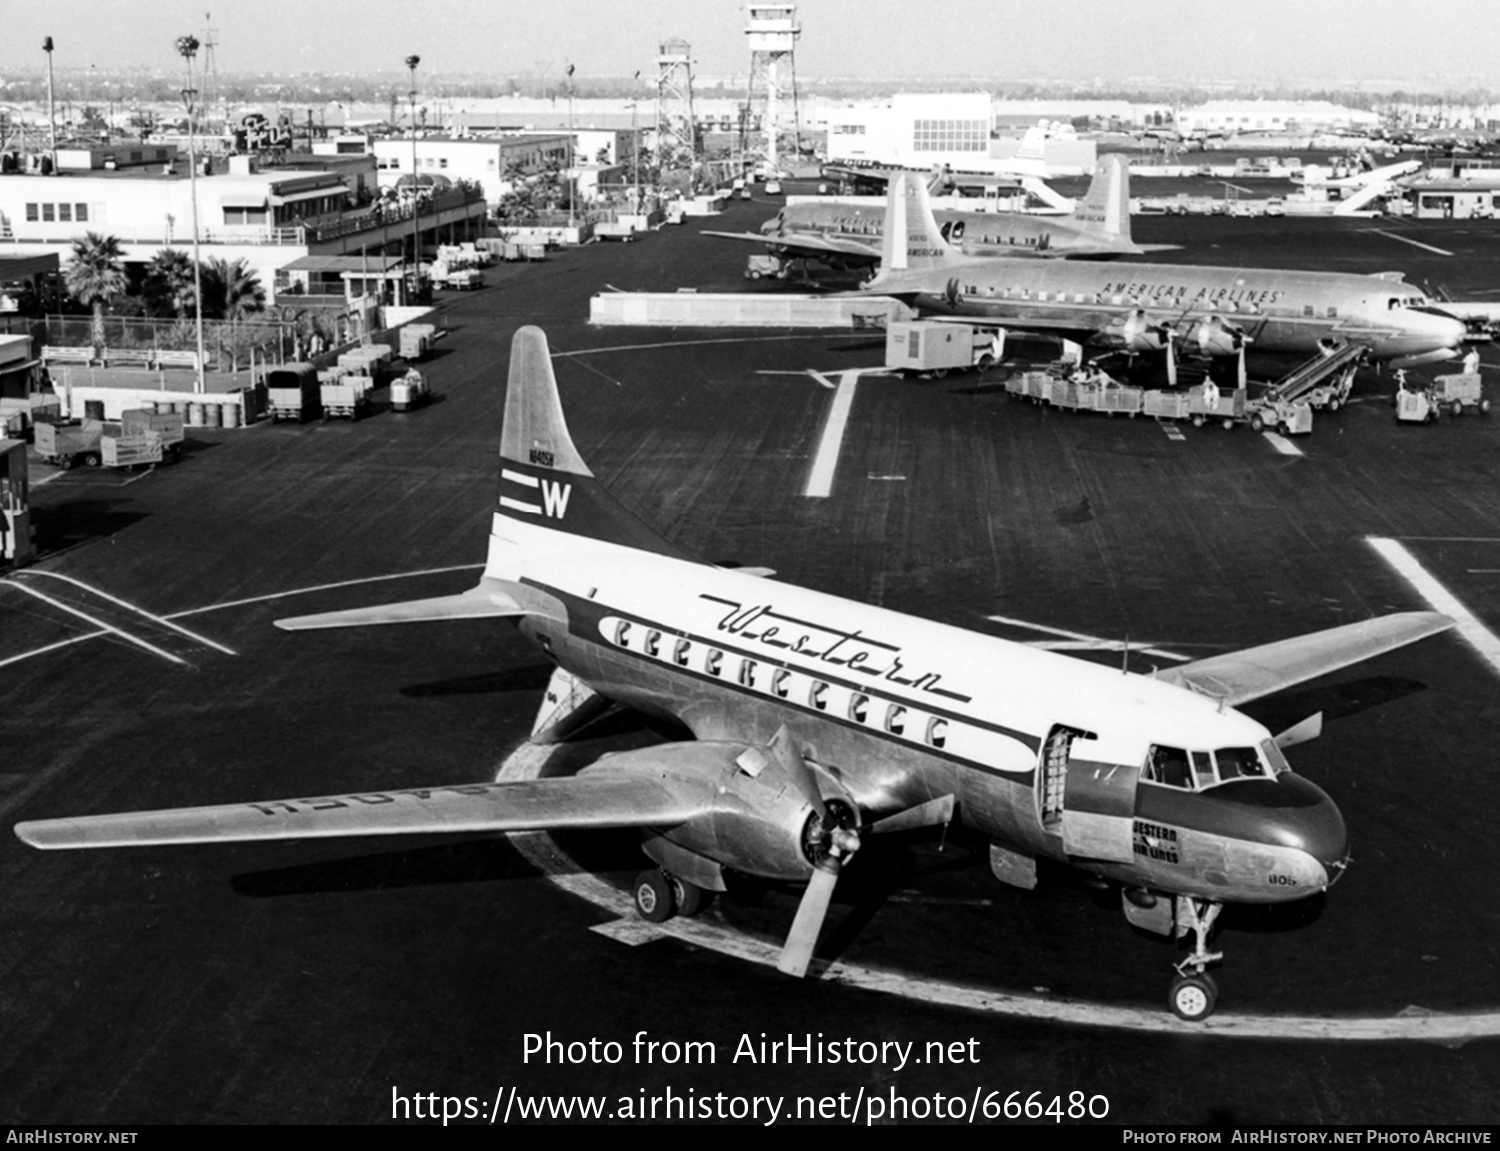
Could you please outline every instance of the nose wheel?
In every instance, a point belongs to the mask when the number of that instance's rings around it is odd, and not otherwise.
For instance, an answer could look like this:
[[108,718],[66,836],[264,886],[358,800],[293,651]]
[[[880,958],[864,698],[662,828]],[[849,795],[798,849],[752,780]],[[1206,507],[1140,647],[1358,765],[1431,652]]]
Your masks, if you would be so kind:
[[1207,941],[1223,905],[1218,902],[1179,896],[1177,912],[1179,933],[1189,929],[1195,934],[1193,951],[1176,965],[1177,978],[1173,980],[1169,994],[1169,1005],[1174,1014],[1185,1021],[1194,1022],[1206,1019],[1216,1007],[1218,988],[1216,982],[1205,970],[1209,965],[1222,960],[1222,953],[1208,951]]

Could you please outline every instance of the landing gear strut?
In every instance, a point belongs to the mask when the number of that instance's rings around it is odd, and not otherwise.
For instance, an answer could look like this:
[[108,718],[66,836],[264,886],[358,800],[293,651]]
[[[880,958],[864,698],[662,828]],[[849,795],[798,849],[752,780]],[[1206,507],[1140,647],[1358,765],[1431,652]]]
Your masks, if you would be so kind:
[[1223,905],[1218,902],[1181,896],[1178,901],[1179,930],[1192,930],[1195,937],[1193,951],[1176,965],[1177,977],[1172,983],[1169,995],[1169,1006],[1179,1018],[1194,1022],[1207,1018],[1215,1008],[1217,996],[1217,983],[1206,971],[1207,966],[1223,959],[1222,953],[1208,951],[1207,941]]

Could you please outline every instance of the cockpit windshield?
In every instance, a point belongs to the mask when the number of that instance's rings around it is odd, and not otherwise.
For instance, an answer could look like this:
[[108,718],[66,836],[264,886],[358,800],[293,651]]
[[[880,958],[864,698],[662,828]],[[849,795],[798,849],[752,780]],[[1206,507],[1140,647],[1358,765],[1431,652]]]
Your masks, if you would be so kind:
[[1143,780],[1185,790],[1203,790],[1237,780],[1251,778],[1269,778],[1289,768],[1273,741],[1267,740],[1259,747],[1228,747],[1209,750],[1185,749],[1156,744],[1151,748],[1142,775]]

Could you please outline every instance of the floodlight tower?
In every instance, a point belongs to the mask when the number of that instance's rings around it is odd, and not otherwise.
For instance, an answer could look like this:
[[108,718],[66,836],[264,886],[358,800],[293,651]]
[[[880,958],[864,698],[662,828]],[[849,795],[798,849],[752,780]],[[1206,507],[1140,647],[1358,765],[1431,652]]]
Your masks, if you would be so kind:
[[751,113],[763,107],[762,116],[766,139],[766,162],[774,174],[778,166],[777,141],[778,97],[784,92],[791,92],[795,131],[800,138],[794,56],[795,43],[801,31],[796,22],[796,5],[791,3],[747,4],[748,21],[745,31],[749,39],[751,57],[746,110]]
[[691,50],[687,41],[675,37],[661,43],[658,60],[656,119],[656,144],[658,165],[663,172],[678,169],[691,172],[697,153],[692,90]]

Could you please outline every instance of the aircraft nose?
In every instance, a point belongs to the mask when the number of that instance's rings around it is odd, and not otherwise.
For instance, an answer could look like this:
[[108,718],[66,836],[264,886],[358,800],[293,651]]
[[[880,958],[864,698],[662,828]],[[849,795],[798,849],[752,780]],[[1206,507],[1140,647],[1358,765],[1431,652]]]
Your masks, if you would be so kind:
[[1283,846],[1300,849],[1323,870],[1326,887],[1341,877],[1349,862],[1349,837],[1341,814],[1331,798],[1314,784],[1304,778],[1289,772],[1279,776],[1276,782],[1281,801],[1275,814],[1276,837]]

